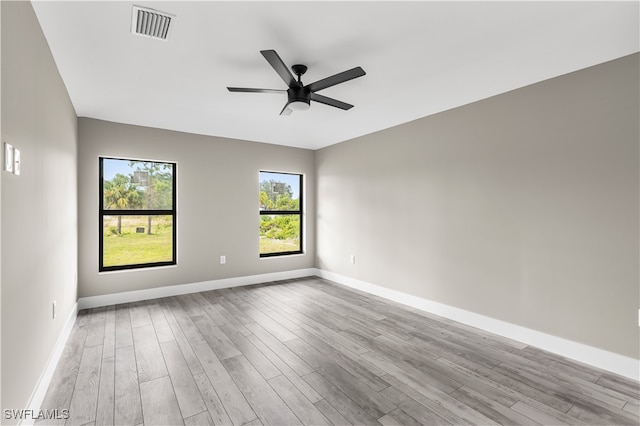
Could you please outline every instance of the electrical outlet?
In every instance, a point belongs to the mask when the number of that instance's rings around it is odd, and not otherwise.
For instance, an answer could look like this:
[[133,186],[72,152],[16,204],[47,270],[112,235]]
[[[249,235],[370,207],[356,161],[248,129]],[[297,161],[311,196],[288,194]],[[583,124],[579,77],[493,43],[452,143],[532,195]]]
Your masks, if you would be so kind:
[[53,301],[52,306],[52,319],[55,319],[56,317],[56,301]]
[[355,264],[356,260],[355,255],[351,254],[353,255],[350,255],[350,262],[351,264]]
[[226,264],[226,256],[222,255],[224,256],[220,256],[220,264]]

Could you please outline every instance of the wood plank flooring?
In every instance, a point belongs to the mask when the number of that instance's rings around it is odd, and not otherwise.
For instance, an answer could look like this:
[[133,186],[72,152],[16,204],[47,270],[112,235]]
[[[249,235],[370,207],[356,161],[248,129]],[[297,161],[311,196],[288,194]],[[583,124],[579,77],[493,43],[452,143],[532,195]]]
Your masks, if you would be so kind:
[[69,419],[43,420],[37,424],[116,425],[228,425],[344,425],[515,424],[530,425],[545,424],[639,425],[640,383],[568,360],[553,354],[314,277],[251,286],[207,292],[92,309],[80,312],[41,409],[69,410]]

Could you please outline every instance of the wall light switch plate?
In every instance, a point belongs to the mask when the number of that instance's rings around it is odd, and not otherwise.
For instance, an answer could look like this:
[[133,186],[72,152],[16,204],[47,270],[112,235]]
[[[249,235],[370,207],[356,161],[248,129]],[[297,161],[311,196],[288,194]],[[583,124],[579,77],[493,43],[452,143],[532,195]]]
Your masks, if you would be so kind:
[[19,149],[15,148],[14,149],[14,155],[13,153],[14,158],[13,169],[13,173],[16,175],[20,175],[20,171],[21,167],[20,168],[21,160],[21,153]]
[[14,150],[12,145],[8,143],[4,142],[4,164],[3,169],[8,172],[13,172],[14,160]]

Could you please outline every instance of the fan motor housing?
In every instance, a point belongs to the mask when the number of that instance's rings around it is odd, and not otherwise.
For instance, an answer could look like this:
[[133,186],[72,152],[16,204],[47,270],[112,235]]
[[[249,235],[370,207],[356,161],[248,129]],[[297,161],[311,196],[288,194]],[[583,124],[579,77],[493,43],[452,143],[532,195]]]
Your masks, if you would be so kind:
[[310,96],[311,92],[308,88],[300,87],[292,87],[287,90],[288,96],[288,103],[295,102],[303,102],[310,105]]

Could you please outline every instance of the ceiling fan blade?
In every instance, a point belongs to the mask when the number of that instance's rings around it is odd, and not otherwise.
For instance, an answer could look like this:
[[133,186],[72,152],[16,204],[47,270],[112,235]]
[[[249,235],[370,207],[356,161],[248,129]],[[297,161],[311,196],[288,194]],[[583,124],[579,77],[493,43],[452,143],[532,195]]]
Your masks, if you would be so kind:
[[282,110],[280,114],[282,117],[283,115],[286,116],[291,115],[292,111],[293,110],[289,108],[289,102],[287,102]]
[[237,92],[258,93],[286,93],[287,91],[288,90],[275,89],[271,89],[251,88],[227,87],[227,89],[231,92]]
[[262,50],[260,52],[287,85],[289,87],[299,87],[300,85],[296,80],[275,50]]
[[355,68],[342,72],[326,78],[307,85],[304,87],[309,89],[311,92],[315,92],[355,78],[360,77],[366,74],[364,70],[360,67],[355,67]]
[[335,99],[320,95],[316,93],[310,93],[310,99],[317,102],[345,110],[352,109],[353,105],[346,103],[340,101]]

